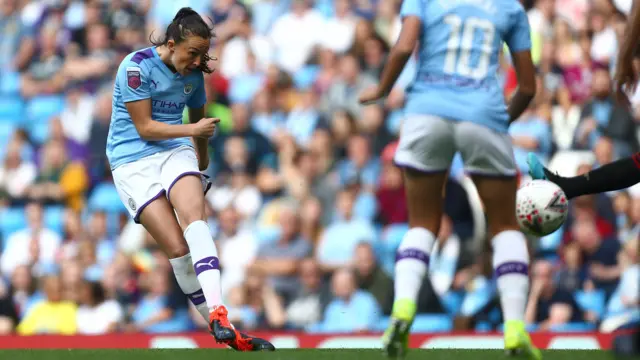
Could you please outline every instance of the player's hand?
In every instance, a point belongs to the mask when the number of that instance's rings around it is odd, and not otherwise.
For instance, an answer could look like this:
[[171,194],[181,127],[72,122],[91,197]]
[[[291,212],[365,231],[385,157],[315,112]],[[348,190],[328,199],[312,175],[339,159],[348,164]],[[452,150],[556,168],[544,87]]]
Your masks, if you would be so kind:
[[204,118],[199,121],[193,125],[193,136],[195,137],[208,138],[212,137],[215,131],[216,126],[221,120],[217,118]]
[[377,86],[375,87],[364,90],[361,94],[359,98],[359,103],[363,105],[367,105],[375,102],[383,98],[384,95]]

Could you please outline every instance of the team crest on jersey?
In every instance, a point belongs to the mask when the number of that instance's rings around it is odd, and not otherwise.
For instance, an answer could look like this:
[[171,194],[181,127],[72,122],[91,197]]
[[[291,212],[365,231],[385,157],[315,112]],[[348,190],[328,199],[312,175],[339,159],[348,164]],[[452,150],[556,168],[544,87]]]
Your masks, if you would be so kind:
[[130,67],[126,69],[127,79],[127,85],[131,88],[135,90],[141,86],[141,80],[140,69],[135,67]]
[[184,86],[184,94],[188,95],[192,92],[193,88],[193,85],[189,83]]
[[136,205],[135,201],[131,198],[128,199],[128,204],[132,211],[136,211],[137,206]]

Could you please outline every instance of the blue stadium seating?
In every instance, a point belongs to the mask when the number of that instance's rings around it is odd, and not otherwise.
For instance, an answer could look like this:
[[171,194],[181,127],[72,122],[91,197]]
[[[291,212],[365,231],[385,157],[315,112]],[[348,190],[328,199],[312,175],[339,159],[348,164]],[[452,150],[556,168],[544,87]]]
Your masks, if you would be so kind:
[[91,211],[103,211],[109,213],[120,213],[127,212],[127,210],[120,199],[114,184],[109,182],[104,182],[97,185],[94,189],[88,201],[88,206]]
[[26,226],[26,220],[23,208],[19,208],[7,208],[0,211],[0,233],[3,239],[1,248],[3,251],[6,244],[7,238],[14,232],[20,230]]
[[593,291],[578,291],[574,294],[577,304],[585,311],[591,311],[595,313],[600,319],[603,314],[605,309],[606,295],[603,290],[595,290]]
[[[526,324],[525,328],[528,332],[532,332],[537,331],[538,327],[538,325],[536,324]],[[504,330],[504,323],[502,323],[498,325],[496,330],[499,332],[503,332]]]
[[22,123],[24,120],[24,104],[22,100],[18,97],[12,96],[0,96],[0,119],[3,119],[3,122]]
[[48,96],[37,96],[33,98],[27,103],[26,114],[30,126],[37,126],[48,123],[53,116],[57,115],[63,111],[65,104],[65,99],[63,96],[53,95]]
[[557,325],[550,327],[549,331],[554,332],[564,332],[562,333],[571,332],[584,332],[595,331],[597,328],[595,324],[584,322],[578,322],[574,323],[569,323]]
[[478,283],[473,290],[467,293],[464,298],[459,312],[464,316],[473,316],[486,307],[493,298],[495,291],[495,286],[489,281],[485,281],[484,283],[480,283],[479,279],[474,280],[474,282]]
[[464,296],[462,292],[449,291],[443,295],[440,300],[442,304],[446,310],[450,315],[456,315],[461,308]]
[[19,95],[20,89],[20,81],[21,83],[19,72],[7,71],[3,69],[2,73],[0,75],[0,96],[4,96],[8,95],[15,96]]
[[[418,314],[415,318],[411,330],[414,333],[424,333],[447,332],[452,331],[453,327],[453,320],[449,315],[439,314]],[[383,331],[388,327],[390,321],[390,317],[383,317],[376,325],[374,330]]]
[[51,230],[56,232],[62,236],[64,232],[64,206],[47,206],[44,210],[44,221],[45,227]]

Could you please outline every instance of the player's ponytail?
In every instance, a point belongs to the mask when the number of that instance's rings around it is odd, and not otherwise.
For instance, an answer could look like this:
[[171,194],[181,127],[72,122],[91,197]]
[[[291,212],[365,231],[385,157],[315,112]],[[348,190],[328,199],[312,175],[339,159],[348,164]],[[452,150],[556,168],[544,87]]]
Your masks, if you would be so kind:
[[[174,40],[177,45],[187,39],[190,36],[197,36],[206,39],[210,39],[214,37],[213,28],[208,24],[204,20],[196,11],[189,7],[184,7],[179,10],[172,21],[168,26],[165,33],[164,38],[155,40],[150,37],[150,42],[154,45],[158,46],[162,45],[166,45],[169,40]],[[208,62],[212,59],[209,55],[205,53],[200,66],[200,70],[206,73],[210,73],[214,70],[208,67]]]

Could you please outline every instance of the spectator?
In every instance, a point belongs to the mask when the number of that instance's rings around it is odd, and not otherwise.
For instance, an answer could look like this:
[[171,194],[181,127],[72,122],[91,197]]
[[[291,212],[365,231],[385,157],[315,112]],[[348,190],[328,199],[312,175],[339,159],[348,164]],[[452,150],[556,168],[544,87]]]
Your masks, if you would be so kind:
[[190,325],[187,308],[174,311],[178,306],[170,302],[171,288],[171,284],[169,278],[170,274],[166,269],[160,268],[145,274],[143,281],[143,287],[145,292],[140,302],[136,307],[132,314],[132,323],[126,325],[124,329],[129,332],[164,333],[188,331]]
[[23,158],[22,146],[17,142],[13,141],[8,144],[2,166],[0,168],[0,199],[4,198],[12,202],[24,201],[26,194],[28,188],[32,185],[36,178],[37,174],[35,165],[31,162]]
[[358,288],[370,293],[374,296],[382,311],[386,315],[391,313],[393,302],[393,291],[394,293],[393,281],[382,269],[379,265],[374,254],[374,250],[369,243],[361,243],[356,248],[354,261],[353,261],[356,280]]
[[18,318],[21,319],[37,304],[43,300],[43,294],[37,290],[37,278],[32,274],[31,269],[28,265],[21,265],[16,267],[11,278],[11,283],[10,292],[12,296],[13,303],[17,311]]
[[275,60],[276,64],[286,71],[293,73],[301,68],[311,57],[313,50],[319,43],[325,23],[322,17],[316,10],[312,9],[310,0],[293,0],[290,10],[275,21],[269,36],[272,42],[275,46]]
[[0,44],[2,51],[0,51],[0,68],[16,71],[24,70],[30,62],[35,51],[36,44],[32,30],[21,18],[18,6],[20,0],[4,0],[0,6],[0,28],[3,35]]
[[61,278],[56,275],[48,275],[42,279],[43,289],[47,299],[35,305],[31,311],[25,316],[17,327],[18,335],[54,334],[67,335],[74,335],[76,332],[76,322],[77,306],[72,302],[63,300],[63,291]]
[[358,101],[358,96],[366,89],[374,85],[374,79],[362,73],[360,64],[355,56],[351,54],[345,54],[339,61],[339,77],[332,85],[322,100],[320,108],[327,118],[335,111],[339,109],[345,109],[359,118],[362,108]]
[[57,47],[57,37],[59,29],[56,25],[47,25],[40,34],[39,39],[39,49],[36,61],[31,61],[27,72],[22,77],[21,95],[28,98],[40,95],[54,94],[62,92],[65,84],[65,80],[62,72],[64,64],[63,57],[59,53]]
[[300,261],[308,256],[312,254],[312,248],[307,239],[301,237],[300,230],[300,218],[297,205],[282,206],[279,215],[279,237],[275,243],[265,243],[261,245],[258,251],[256,261],[251,265],[269,277],[270,284],[278,294],[286,300],[292,298],[296,291],[298,286],[295,275]]
[[353,208],[355,200],[355,195],[352,191],[346,190],[341,190],[337,196],[337,219],[328,226],[321,237],[316,250],[316,255],[321,265],[325,271],[332,271],[343,266],[347,265],[352,261],[356,246],[361,242],[377,242],[375,230],[369,222],[359,219],[353,217]]
[[638,237],[626,243],[624,248],[620,254],[621,262],[624,269],[620,282],[609,302],[607,308],[605,318],[600,327],[601,331],[609,332],[625,326],[636,325],[640,322],[640,266],[639,243],[640,241]]
[[124,314],[120,305],[115,300],[107,300],[105,296],[105,292],[100,283],[86,281],[81,285],[80,306],[77,313],[77,328],[79,334],[94,335],[104,334],[115,331],[118,325],[123,319]]
[[36,266],[36,272],[40,271],[45,266],[50,265],[55,263],[56,252],[61,244],[61,239],[59,235],[53,231],[45,227],[43,221],[43,209],[41,205],[32,201],[26,206],[25,211],[28,227],[12,234],[7,238],[5,247],[0,259],[2,273],[6,276],[10,276],[16,268],[21,265],[25,265]]
[[84,204],[84,194],[88,186],[88,179],[85,168],[81,163],[69,161],[64,145],[60,140],[52,140],[44,145],[40,161],[39,172],[34,184],[28,190],[28,195],[30,199],[50,203],[62,203],[77,211],[83,208]]
[[582,263],[582,255],[581,250],[578,244],[573,243],[568,245],[564,249],[564,257],[565,267],[560,270],[557,280],[559,289],[569,292],[574,292],[583,289],[584,283],[586,279],[586,273]]
[[585,257],[585,265],[587,268],[588,281],[592,282],[595,288],[604,290],[607,294],[607,298],[614,291],[621,273],[617,260],[618,253],[620,250],[620,243],[615,239],[607,239],[603,240],[598,233],[596,228],[592,221],[585,220],[578,220],[573,226],[573,234],[574,240],[579,246]]
[[357,19],[354,15],[351,8],[352,6],[350,0],[338,0],[333,3],[334,14],[326,22],[321,39],[321,45],[325,48],[329,49],[339,54],[344,53],[352,46],[354,38]]
[[611,84],[610,75],[607,69],[603,68],[599,68],[594,72],[593,79],[593,97],[591,101],[584,106],[581,117],[574,140],[574,146],[580,149],[590,148],[594,148],[599,139],[604,136],[611,138],[614,143],[615,153],[619,156],[624,157],[629,156],[638,149],[633,117],[629,110],[617,104],[611,95]]
[[271,286],[266,281],[266,275],[256,268],[248,271],[241,285],[230,290],[229,298],[233,301],[229,303],[233,310],[239,308],[243,310],[239,315],[238,319],[245,328],[250,329],[258,328],[265,329],[277,329],[281,328],[285,325],[286,317],[282,300]]
[[514,149],[514,157],[519,169],[521,173],[527,173],[528,167],[526,160],[527,153],[532,152],[536,154],[539,158],[546,160],[551,152],[551,130],[546,120],[540,116],[540,109],[533,108],[528,111],[516,122],[509,127],[509,133],[511,137]]
[[236,209],[232,207],[228,207],[219,213],[219,232],[214,236],[219,252],[220,265],[222,270],[221,281],[224,297],[228,290],[241,284],[244,278],[246,269],[253,261],[258,250],[257,240],[254,234],[250,230],[241,227],[239,215]]
[[571,293],[557,287],[553,280],[553,267],[550,262],[543,260],[538,260],[533,265],[533,270],[531,288],[525,316],[525,321],[530,324],[536,323],[541,331],[549,330],[556,326],[572,322],[583,321],[583,315]]
[[300,285],[297,290],[297,293],[287,307],[286,310],[287,323],[290,328],[297,329],[304,329],[314,324],[319,322],[322,318],[324,310],[329,301],[329,291],[325,287],[322,281],[322,275],[318,264],[313,258],[307,258],[300,263],[299,270],[299,281]]
[[336,271],[332,278],[332,291],[334,298],[328,305],[324,314],[324,320],[311,329],[326,332],[361,332],[371,330],[378,321],[382,314],[380,308],[372,294],[366,291],[358,290],[353,272],[345,268]]
[[386,146],[381,156],[382,165],[382,169],[379,187],[376,191],[376,196],[378,204],[378,219],[384,225],[404,223],[408,223],[408,213],[401,168],[400,170],[393,162],[393,158],[397,146],[397,142]]
[[349,140],[347,151],[347,158],[336,165],[340,179],[343,186],[345,185],[355,177],[359,178],[365,190],[373,192],[377,185],[377,179],[379,178],[381,165],[379,160],[372,153],[369,139],[361,135],[354,135]]

